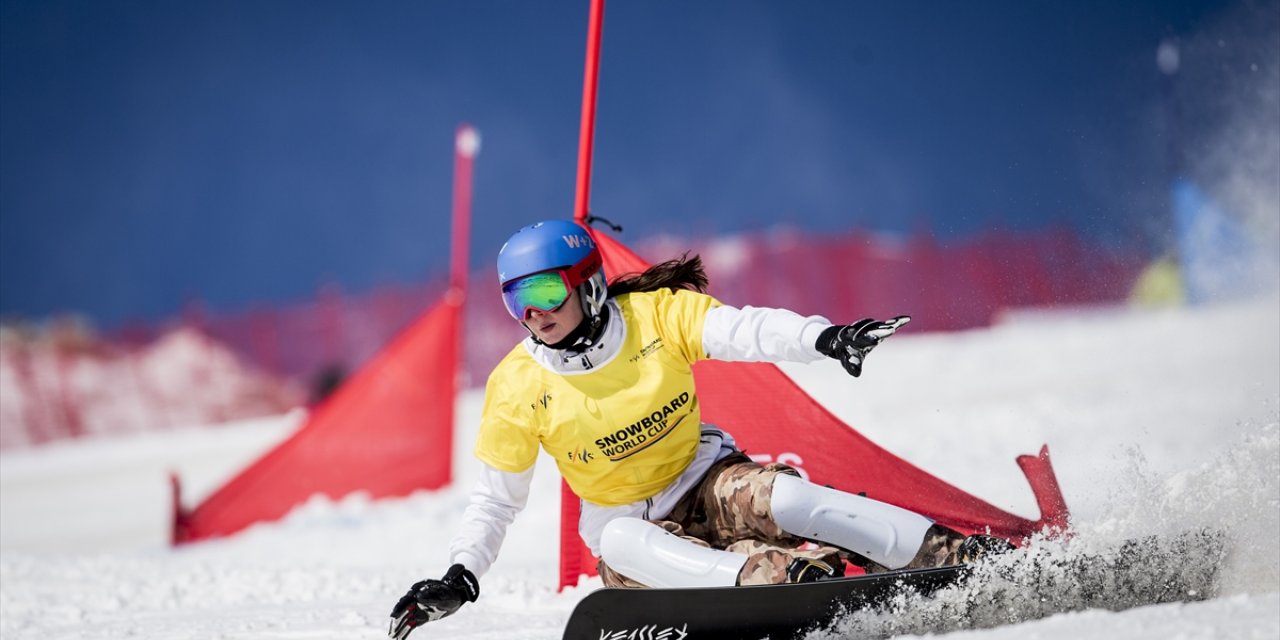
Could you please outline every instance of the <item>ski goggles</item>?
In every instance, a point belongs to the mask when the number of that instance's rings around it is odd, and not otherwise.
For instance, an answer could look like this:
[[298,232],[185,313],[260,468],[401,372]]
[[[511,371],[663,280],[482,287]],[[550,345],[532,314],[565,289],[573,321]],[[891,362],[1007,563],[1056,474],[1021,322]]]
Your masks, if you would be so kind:
[[593,251],[578,263],[570,267],[539,272],[515,279],[502,285],[502,297],[508,312],[515,318],[523,322],[528,319],[532,310],[548,313],[558,310],[567,300],[574,289],[589,279],[601,266],[601,258],[598,252]]

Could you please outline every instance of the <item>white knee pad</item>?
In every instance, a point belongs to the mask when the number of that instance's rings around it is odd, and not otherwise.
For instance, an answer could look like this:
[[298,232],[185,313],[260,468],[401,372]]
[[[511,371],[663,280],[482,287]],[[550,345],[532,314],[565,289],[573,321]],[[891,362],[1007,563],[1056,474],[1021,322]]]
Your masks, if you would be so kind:
[[612,520],[604,528],[601,541],[601,555],[610,568],[627,577],[653,588],[674,587],[734,586],[747,557],[743,554],[706,548],[672,534],[655,524],[640,519],[624,517]]
[[773,484],[771,508],[774,520],[785,531],[794,535],[831,544],[864,556],[890,569],[905,567],[916,555],[932,520],[902,508],[856,495],[817,485],[791,475],[778,475]]

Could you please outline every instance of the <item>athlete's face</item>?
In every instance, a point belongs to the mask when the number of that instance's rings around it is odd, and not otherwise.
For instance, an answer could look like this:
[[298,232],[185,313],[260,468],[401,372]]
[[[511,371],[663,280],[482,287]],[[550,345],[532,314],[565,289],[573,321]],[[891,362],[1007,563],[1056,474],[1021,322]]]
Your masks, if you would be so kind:
[[554,344],[562,340],[582,322],[584,314],[578,299],[578,293],[576,288],[559,308],[551,312],[545,312],[535,309],[530,310],[529,319],[524,323],[537,339],[546,344]]

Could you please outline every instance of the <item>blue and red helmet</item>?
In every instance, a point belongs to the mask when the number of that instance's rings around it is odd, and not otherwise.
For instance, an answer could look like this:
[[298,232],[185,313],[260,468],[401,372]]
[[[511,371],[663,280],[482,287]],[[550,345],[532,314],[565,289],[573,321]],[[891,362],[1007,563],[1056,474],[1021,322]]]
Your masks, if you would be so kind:
[[577,288],[586,319],[595,319],[599,314],[607,295],[601,253],[587,230],[574,222],[563,220],[548,220],[520,228],[500,249],[497,259],[497,267],[504,303],[513,317],[524,322],[532,309],[548,312],[560,308],[573,290]]

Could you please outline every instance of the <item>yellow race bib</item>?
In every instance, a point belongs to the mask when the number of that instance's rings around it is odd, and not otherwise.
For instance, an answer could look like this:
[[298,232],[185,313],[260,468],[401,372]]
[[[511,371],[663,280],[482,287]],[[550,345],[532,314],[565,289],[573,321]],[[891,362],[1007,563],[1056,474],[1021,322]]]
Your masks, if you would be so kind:
[[627,330],[621,350],[611,361],[583,373],[561,375],[545,369],[532,358],[522,343],[510,352],[489,377],[476,454],[482,461],[500,470],[520,472],[534,463],[539,445],[555,459],[562,475],[577,495],[592,503],[607,506],[626,504],[651,497],[672,482],[692,460],[700,437],[700,412],[690,365],[705,358],[701,337],[706,311],[721,304],[710,296],[688,291],[662,291],[626,294],[616,298]]

